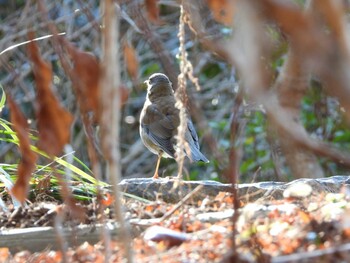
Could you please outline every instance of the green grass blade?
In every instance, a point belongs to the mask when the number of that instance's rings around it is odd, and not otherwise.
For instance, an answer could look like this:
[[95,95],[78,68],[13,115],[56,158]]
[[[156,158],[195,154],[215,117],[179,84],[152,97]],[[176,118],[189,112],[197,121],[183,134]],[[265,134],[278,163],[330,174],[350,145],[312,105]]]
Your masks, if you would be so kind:
[[0,111],[2,110],[5,105],[6,99],[6,94],[1,84],[0,85],[0,89],[2,93],[0,100]]

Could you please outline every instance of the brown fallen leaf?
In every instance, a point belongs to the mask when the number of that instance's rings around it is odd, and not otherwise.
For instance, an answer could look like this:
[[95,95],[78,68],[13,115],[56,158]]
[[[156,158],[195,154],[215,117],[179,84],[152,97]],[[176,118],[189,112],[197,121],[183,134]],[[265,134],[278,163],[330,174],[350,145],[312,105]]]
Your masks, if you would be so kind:
[[8,262],[11,254],[10,255],[10,251],[9,248],[5,247],[0,247],[0,262]]
[[[61,106],[51,89],[52,71],[51,66],[41,58],[38,47],[35,41],[33,41],[28,44],[28,53],[29,57],[32,62],[33,71],[37,90],[37,107],[36,111],[39,136],[38,147],[51,156],[56,156],[61,153],[65,144],[69,143],[70,137],[70,128],[73,118],[70,113]],[[34,34],[32,31],[29,35],[30,40],[34,38]]]
[[235,11],[236,0],[209,0],[207,1],[209,9],[212,11],[213,17],[216,21],[225,25],[228,26],[232,25]]
[[158,0],[146,0],[144,1],[147,13],[149,20],[155,23],[156,23],[160,22],[158,21],[159,17],[159,13]]
[[29,127],[26,119],[21,111],[17,105],[8,94],[7,101],[11,114],[10,120],[13,125],[13,128],[17,135],[19,142],[19,147],[21,155],[21,159],[19,165],[18,164],[17,178],[16,182],[14,186],[11,190],[12,194],[21,202],[23,203],[27,196],[29,189],[29,182],[36,165],[37,155],[31,150],[30,145],[30,140],[28,132]]
[[123,50],[126,66],[128,73],[131,77],[131,78],[135,80],[138,77],[139,65],[135,49],[126,41],[123,44]]

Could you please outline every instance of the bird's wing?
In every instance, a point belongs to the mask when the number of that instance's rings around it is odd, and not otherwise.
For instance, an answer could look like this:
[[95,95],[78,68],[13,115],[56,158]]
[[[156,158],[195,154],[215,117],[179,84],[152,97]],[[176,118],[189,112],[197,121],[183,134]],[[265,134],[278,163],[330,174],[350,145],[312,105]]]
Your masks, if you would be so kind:
[[156,106],[150,105],[147,109],[147,113],[144,118],[142,122],[142,126],[145,130],[148,135],[150,140],[155,144],[159,146],[162,150],[168,154],[173,157],[175,152],[172,140],[174,130],[176,129],[170,116],[164,114],[159,111]]
[[190,135],[192,138],[194,144],[197,149],[199,149],[198,135],[197,134],[193,124],[191,120],[192,119],[188,119],[188,123],[187,124]]
[[186,136],[186,140],[189,144],[191,151],[190,153],[186,153],[192,161],[201,161],[206,162],[206,163],[210,161],[201,153],[199,146],[198,137],[192,122],[189,118],[187,123],[188,129],[185,136]]

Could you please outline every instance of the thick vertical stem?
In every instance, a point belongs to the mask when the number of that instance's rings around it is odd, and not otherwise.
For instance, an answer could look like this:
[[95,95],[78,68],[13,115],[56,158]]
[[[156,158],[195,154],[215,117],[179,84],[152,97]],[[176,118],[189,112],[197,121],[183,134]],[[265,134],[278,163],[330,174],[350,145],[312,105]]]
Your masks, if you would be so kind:
[[[287,59],[279,76],[274,85],[278,96],[280,105],[289,113],[296,125],[298,125],[300,130],[305,130],[299,119],[301,108],[301,101],[307,90],[308,86],[308,75],[307,70],[303,65],[300,55],[296,54],[292,48],[290,48]],[[303,177],[310,178],[320,178],[324,177],[323,171],[314,154],[310,152],[306,152],[303,148],[298,145],[286,134],[284,132],[280,132],[278,127],[276,127],[277,133],[279,137],[282,150],[286,159],[286,161],[291,170],[293,176],[297,178]]]
[[[119,23],[116,6],[113,4],[113,0],[105,0],[103,8],[104,18],[103,22],[104,28],[102,38],[103,42],[102,45],[103,51],[101,77],[100,83],[101,91],[100,97],[101,113],[100,117],[101,135],[101,141],[102,151],[107,163],[107,175],[112,185],[114,196],[114,207],[117,219],[120,225],[120,229],[125,252],[128,262],[133,262],[133,254],[131,248],[131,237],[124,220],[121,202],[121,192],[118,184],[121,178],[120,134],[120,121],[121,117],[120,110],[120,80],[119,53],[118,55],[119,47]],[[106,262],[109,260],[106,257]]]
[[185,135],[187,127],[187,120],[185,104],[186,94],[186,73],[187,69],[186,68],[187,56],[185,46],[185,33],[184,24],[185,26],[184,17],[184,9],[182,5],[180,5],[180,14],[179,31],[178,35],[180,48],[179,46],[180,70],[181,72],[178,77],[178,88],[175,94],[176,102],[176,106],[179,110],[180,124],[178,128],[177,140],[176,159],[179,165],[178,172],[178,178],[182,178],[182,174],[184,162],[185,154],[185,147],[189,148],[185,139]]

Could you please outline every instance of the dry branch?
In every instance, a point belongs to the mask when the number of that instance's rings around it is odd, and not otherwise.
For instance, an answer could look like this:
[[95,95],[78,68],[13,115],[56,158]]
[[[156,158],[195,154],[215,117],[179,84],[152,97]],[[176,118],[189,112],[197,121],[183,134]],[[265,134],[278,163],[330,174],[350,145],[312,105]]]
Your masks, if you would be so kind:
[[103,41],[102,45],[103,49],[102,63],[100,85],[101,89],[99,99],[101,112],[99,121],[101,126],[101,146],[103,154],[107,162],[107,169],[108,177],[112,185],[114,200],[114,207],[117,219],[120,225],[121,231],[123,238],[122,242],[124,247],[127,259],[129,263],[133,262],[133,252],[131,246],[131,238],[128,226],[124,219],[124,215],[122,210],[121,197],[121,191],[118,184],[121,179],[120,133],[120,124],[121,114],[119,109],[121,104],[120,73],[120,67],[118,62],[119,54],[118,50],[119,44],[119,6],[113,4],[113,0],[107,0],[103,2],[104,23],[104,28],[102,37]]

